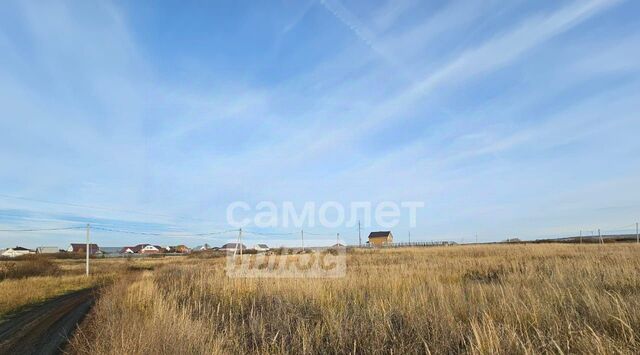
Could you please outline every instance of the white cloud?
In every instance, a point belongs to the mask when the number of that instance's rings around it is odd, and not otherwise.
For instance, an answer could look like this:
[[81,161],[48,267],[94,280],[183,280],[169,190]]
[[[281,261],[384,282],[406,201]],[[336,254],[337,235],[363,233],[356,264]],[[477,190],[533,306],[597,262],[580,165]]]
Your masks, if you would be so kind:
[[[327,48],[335,54],[323,62],[310,62],[308,71],[285,81],[257,84],[245,79],[207,89],[186,82],[177,87],[149,69],[154,59],[144,55],[122,13],[114,6],[102,4],[96,8],[70,4],[37,5],[21,3],[25,39],[0,24],[0,48],[3,52],[0,71],[1,129],[14,134],[0,142],[1,182],[16,195],[48,196],[52,199],[167,214],[177,218],[142,218],[151,221],[186,224],[176,216],[185,215],[208,219],[211,224],[197,224],[203,228],[220,222],[227,202],[237,199],[321,199],[342,198],[401,199],[436,196],[429,219],[445,228],[455,228],[450,219],[498,211],[510,218],[511,201],[493,200],[471,186],[478,178],[482,187],[499,188],[492,180],[512,172],[511,164],[483,164],[483,159],[514,153],[531,144],[542,150],[583,141],[604,130],[610,137],[617,128],[630,126],[633,118],[625,114],[634,108],[624,100],[614,102],[620,116],[606,124],[598,119],[607,112],[596,98],[586,103],[584,109],[554,110],[535,123],[519,121],[529,109],[591,77],[602,63],[611,63],[612,70],[636,71],[637,67],[621,57],[636,42],[623,40],[615,50],[574,62],[566,77],[544,88],[526,83],[514,90],[523,98],[507,93],[477,109],[462,102],[452,110],[446,105],[458,99],[458,91],[526,58],[552,40],[604,12],[616,1],[573,2],[549,12],[531,15],[515,25],[500,26],[482,43],[452,48],[435,63],[429,49],[442,35],[470,26],[495,8],[481,9],[458,2],[444,7],[423,21],[395,27],[419,2],[388,3],[370,19],[360,18],[337,1],[322,2],[357,39],[373,49],[364,53],[361,46]],[[376,145],[377,132],[410,121],[429,121],[433,112],[448,116],[433,128],[438,130],[409,139],[398,138],[394,149],[376,151],[360,147],[365,144]],[[139,220],[124,212],[91,212],[94,217]],[[504,190],[519,196],[514,179],[522,175],[509,175]],[[287,29],[303,30],[304,23],[296,19]],[[299,15],[300,19],[316,8],[311,2]],[[400,68],[408,80],[389,67],[388,62]],[[474,200],[467,206],[464,200],[465,190]],[[632,97],[628,88],[618,91],[621,96]],[[537,165],[552,170],[554,161]],[[482,198],[488,198],[490,206],[483,210]],[[559,60],[570,61],[575,55],[569,53]],[[83,212],[59,208],[56,212]],[[466,163],[482,170],[475,173]],[[4,200],[3,208],[13,207]]]

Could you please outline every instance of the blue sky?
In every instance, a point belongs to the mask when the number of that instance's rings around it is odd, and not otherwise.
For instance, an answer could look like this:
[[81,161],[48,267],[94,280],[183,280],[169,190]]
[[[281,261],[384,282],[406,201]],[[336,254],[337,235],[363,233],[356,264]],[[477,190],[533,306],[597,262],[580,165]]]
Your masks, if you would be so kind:
[[[566,1],[290,1],[186,3],[182,2],[118,1],[111,3],[2,1],[0,14],[0,229],[43,228],[91,223],[122,230],[203,232],[227,229],[225,211],[230,202],[335,201],[424,201],[412,240],[475,239],[483,241],[574,234],[581,230],[625,230],[640,219],[640,110],[640,31],[639,2],[602,0]],[[60,245],[83,238],[82,231],[38,233],[0,233],[0,245]],[[174,243],[170,239],[96,231],[93,238],[104,246],[139,242]],[[358,239],[353,228],[316,231],[328,234],[339,232],[351,244]],[[406,237],[408,226],[404,222],[394,229],[398,241]],[[287,236],[259,239],[274,244],[290,243]],[[201,244],[200,240],[180,240],[190,245]]]

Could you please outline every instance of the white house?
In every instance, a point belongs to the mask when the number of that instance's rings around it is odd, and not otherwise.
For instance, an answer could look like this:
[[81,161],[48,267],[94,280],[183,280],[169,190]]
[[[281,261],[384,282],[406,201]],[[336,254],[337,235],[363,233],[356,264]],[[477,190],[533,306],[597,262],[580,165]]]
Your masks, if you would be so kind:
[[205,245],[199,245],[193,248],[192,247],[192,251],[205,251],[211,249],[211,247],[207,244],[203,244]]
[[153,245],[146,245],[140,249],[138,253],[143,254],[148,254],[157,253],[161,252],[162,247],[158,247]]
[[3,251],[0,255],[0,256],[13,258],[16,257],[30,254],[34,254],[34,251],[33,251],[29,249],[17,246],[13,248],[9,248]]
[[258,251],[259,252],[266,252],[270,250],[270,248],[265,244],[257,244],[255,245],[254,246],[254,250]]
[[120,250],[120,254],[153,254],[160,253],[164,248],[157,246],[149,244],[139,244],[135,246],[130,246],[124,247]]

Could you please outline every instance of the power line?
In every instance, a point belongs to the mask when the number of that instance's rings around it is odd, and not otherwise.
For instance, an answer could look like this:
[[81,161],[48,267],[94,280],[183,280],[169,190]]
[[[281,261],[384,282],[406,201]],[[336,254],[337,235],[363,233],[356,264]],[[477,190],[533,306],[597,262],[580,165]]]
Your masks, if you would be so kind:
[[84,228],[82,227],[62,227],[58,228],[49,228],[29,229],[0,229],[0,232],[30,232],[49,231],[70,230]]
[[20,196],[15,196],[3,194],[0,194],[0,197],[8,199],[22,200],[27,201],[58,205],[79,208],[99,210],[115,212],[119,212],[137,214],[154,216],[161,217],[166,217],[175,218],[172,216],[139,211],[129,210],[116,209],[108,207],[88,205],[72,203],[62,202],[24,197]]
[[91,227],[97,230],[113,232],[126,234],[143,235],[147,236],[170,237],[199,237],[206,236],[219,235],[238,231],[238,229],[233,229],[221,231],[211,232],[198,233],[180,234],[172,234],[156,232],[145,232],[126,230],[110,228],[98,227]]
[[[202,233],[188,234],[191,235],[198,236],[215,235],[224,234],[232,232],[236,232],[239,230],[237,229],[231,229],[227,230],[214,232],[208,232]],[[181,236],[179,235],[178,235],[176,236]]]
[[66,222],[70,222],[71,221],[63,219],[55,218],[39,218],[31,216],[27,216],[10,214],[6,214],[0,213],[0,218],[7,219],[16,219],[34,221],[53,221],[58,222],[62,221]]
[[[96,230],[119,233],[150,236],[167,237],[198,237],[218,235],[237,231],[237,229],[197,233],[190,233],[186,232],[179,234],[172,234],[164,232],[149,232],[128,230],[92,225],[92,229]],[[55,231],[81,229],[86,228],[81,226],[73,226],[69,227],[41,228],[6,229],[0,229],[0,232],[30,232]]]
[[[154,236],[173,236],[178,237],[201,236],[214,235],[237,231],[237,229],[232,229],[220,231],[199,233],[192,233],[185,231],[180,234],[174,235],[168,235],[167,232],[162,233],[158,232],[144,232],[108,227],[111,226],[116,226],[116,223],[92,222],[91,224],[93,229],[97,230],[122,233],[127,234],[132,234]],[[50,218],[46,219],[27,217],[12,215],[6,215],[0,214],[0,217],[6,217],[14,219],[33,221],[56,222],[78,222],[71,219],[55,218]],[[39,228],[17,229],[0,229],[0,231],[9,232],[21,232],[52,231],[57,230],[80,229],[85,227],[63,227],[61,228]],[[163,223],[131,222],[124,221],[119,224],[125,224],[129,223],[134,224],[155,224],[159,226],[168,226],[167,224]],[[91,218],[82,217],[88,220],[91,220]]]
[[161,233],[147,232],[130,231],[126,230],[114,229],[110,228],[96,227],[94,225],[93,229],[97,230],[113,232],[127,234],[143,235],[152,236],[159,236],[163,235]]
[[10,195],[4,194],[0,194],[0,198],[19,200],[50,204],[70,207],[79,208],[98,210],[111,212],[115,212],[133,214],[143,215],[166,218],[208,222],[208,220],[197,218],[192,217],[174,216],[165,214],[145,212],[141,211],[122,209],[100,206],[80,204],[63,202],[59,202],[50,200],[39,199],[20,196]]
[[335,235],[333,234],[323,234],[317,233],[305,232],[305,234],[316,236],[332,237]]
[[264,236],[286,236],[293,235],[298,234],[293,232],[289,233],[273,233],[257,232],[253,231],[243,230],[243,232],[251,234],[259,235]]
[[[126,224],[135,225],[145,225],[149,226],[153,225],[158,226],[168,227],[178,226],[174,224],[162,222],[146,222],[138,221],[116,220],[112,223],[104,221],[97,222],[100,220],[108,220],[110,219],[88,217],[79,215],[71,217],[62,217],[40,218],[29,216],[25,216],[5,214],[0,214],[0,219],[7,219],[6,223],[16,223],[22,221],[54,222],[75,223],[84,223],[89,222],[95,226],[114,226]],[[51,214],[47,212],[46,214]]]
[[[109,228],[109,226],[115,226],[115,223],[100,223],[92,222],[91,225],[94,230],[106,231],[120,233],[153,236],[173,237],[175,236],[159,233],[145,232],[141,232],[128,230],[124,230],[116,228]],[[45,222],[74,222],[73,220],[65,219],[42,219],[0,214],[0,217],[4,216],[17,218],[23,220]],[[202,236],[220,234],[228,231],[214,232],[187,234],[187,231],[179,231],[184,234],[176,235],[175,237],[184,237],[184,238],[208,240],[208,238],[199,238],[194,236]],[[30,229],[23,230],[25,231],[33,232],[38,231],[59,230],[74,229],[81,229],[86,227],[71,227],[69,228],[52,228]],[[17,232],[24,231],[21,229],[14,229],[10,230],[1,230],[0,231]],[[150,224],[143,222],[130,222],[137,224]],[[158,224],[162,226],[166,224]],[[228,230],[232,232],[236,230]]]
[[[78,223],[85,223],[88,221],[93,225],[116,225],[116,223],[109,223],[104,221],[112,220],[121,224],[155,225],[170,226],[178,226],[174,224],[166,222],[154,222],[132,221],[103,218],[89,217],[80,215],[76,215],[68,217],[63,216],[61,217],[55,217],[53,213],[28,210],[19,210],[22,211],[29,211],[31,214],[36,213],[49,216],[49,218],[41,218],[31,215],[27,216],[11,214],[6,214],[0,213],[0,217],[3,219],[21,220],[34,221],[55,222]],[[101,223],[97,221],[101,219]]]

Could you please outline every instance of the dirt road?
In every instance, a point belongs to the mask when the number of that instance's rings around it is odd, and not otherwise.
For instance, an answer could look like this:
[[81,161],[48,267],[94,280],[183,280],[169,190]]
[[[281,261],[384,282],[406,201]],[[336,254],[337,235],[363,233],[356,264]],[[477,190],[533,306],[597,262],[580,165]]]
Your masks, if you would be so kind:
[[95,289],[88,289],[75,292],[58,297],[10,317],[0,323],[0,354],[59,354],[77,325],[89,311],[95,299]]

